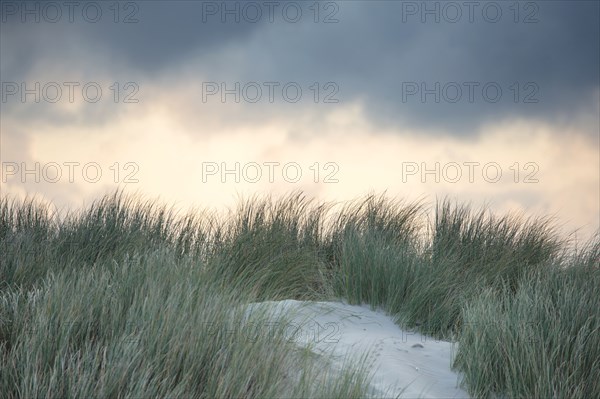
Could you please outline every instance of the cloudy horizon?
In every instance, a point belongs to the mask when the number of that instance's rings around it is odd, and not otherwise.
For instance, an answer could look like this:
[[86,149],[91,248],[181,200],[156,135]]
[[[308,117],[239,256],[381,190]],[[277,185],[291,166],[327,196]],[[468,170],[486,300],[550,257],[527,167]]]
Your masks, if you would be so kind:
[[488,204],[497,212],[523,212],[529,215],[554,215],[566,235],[578,228],[580,239],[589,238],[600,226],[600,4],[595,1],[394,1],[306,1],[244,2],[238,1],[26,2],[2,1],[0,13],[1,129],[2,195],[37,195],[65,207],[77,207],[119,187],[183,207],[220,207],[232,205],[239,194],[281,194],[300,189],[319,200],[345,201],[373,192],[411,200],[448,197],[477,206]]

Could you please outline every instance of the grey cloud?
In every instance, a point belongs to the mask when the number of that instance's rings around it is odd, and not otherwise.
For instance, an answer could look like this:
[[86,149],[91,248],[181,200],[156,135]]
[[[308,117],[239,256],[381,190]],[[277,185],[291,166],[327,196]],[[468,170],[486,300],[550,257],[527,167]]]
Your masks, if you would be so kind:
[[[40,51],[51,50],[59,53],[65,51],[64,44],[71,38],[76,37],[88,48],[106,52],[116,65],[124,64],[148,73],[160,70],[171,63],[183,62],[183,58],[195,49],[209,51],[216,46],[222,46],[231,40],[242,40],[252,33],[260,24],[247,22],[235,23],[232,16],[225,16],[230,23],[222,23],[218,8],[215,14],[209,12],[215,7],[220,8],[220,2],[186,1],[144,1],[120,2],[116,12],[115,2],[77,2],[76,6],[68,7],[64,5],[69,2],[59,2],[62,15],[57,23],[48,23],[43,17],[51,13],[40,11],[40,23],[35,23],[34,15],[25,15],[26,23],[21,22],[21,11],[26,8],[35,9],[36,5],[44,10],[44,2],[6,2],[15,4],[16,10],[10,9],[10,13],[3,8],[6,21],[2,25],[5,47],[10,46],[10,50],[18,53],[16,57],[21,67],[25,67],[35,61]],[[86,4],[95,4],[87,9]],[[209,3],[213,8],[206,8]]]
[[[472,24],[465,20],[461,23],[421,23],[417,18],[402,23],[402,2],[342,2],[339,24],[294,31],[295,35],[279,36],[270,47],[254,48],[252,54],[260,53],[258,65],[250,63],[244,74],[250,80],[257,75],[268,79],[264,66],[271,65],[269,73],[282,80],[326,81],[333,80],[339,84],[341,96],[345,102],[357,98],[365,99],[371,115],[381,123],[407,122],[417,127],[449,129],[455,133],[472,132],[482,124],[513,117],[524,117],[562,120],[579,111],[597,112],[597,92],[599,85],[599,3],[550,1],[534,3],[540,5],[535,15],[539,22],[530,24],[514,23],[509,13],[499,23],[488,23],[479,16]],[[433,94],[426,95],[424,103],[420,95],[424,84],[427,89],[434,89],[436,81],[440,83],[439,104]],[[452,103],[457,95],[455,81],[463,92],[458,102]],[[497,86],[502,90],[502,96],[495,102]],[[504,1],[502,8],[506,14],[511,3]],[[419,91],[413,96],[407,90],[415,88],[414,82]],[[469,98],[469,86],[474,90],[473,103]],[[482,88],[489,83],[487,99]]]
[[[299,82],[305,89],[313,83],[335,82],[339,87],[338,99],[342,102],[364,99],[370,117],[377,123],[411,125],[418,128],[441,129],[457,134],[469,134],[484,124],[515,117],[537,118],[552,121],[567,120],[576,114],[597,112],[600,62],[599,3],[583,1],[543,1],[519,3],[519,23],[514,23],[511,6],[515,2],[491,2],[500,6],[504,14],[497,24],[486,21],[479,10],[488,2],[480,2],[472,24],[465,13],[459,23],[434,22],[431,15],[424,24],[417,15],[402,14],[408,5],[438,4],[442,7],[465,2],[422,2],[358,1],[338,2],[337,23],[314,23],[309,8],[312,2],[301,3],[306,16],[298,23],[287,23],[277,14],[275,24],[263,17],[257,24],[246,21],[222,23],[219,16],[211,16],[206,23],[202,21],[202,8],[207,2],[180,2],[138,1],[137,24],[113,23],[109,17],[98,23],[22,24],[14,22],[2,25],[2,75],[12,79],[24,78],[42,62],[50,70],[73,65],[117,77],[134,75],[139,81],[149,81],[177,70],[180,65],[190,65],[204,78],[234,82]],[[297,112],[303,104],[253,104],[241,112]],[[431,90],[440,81],[440,103],[430,94],[423,103],[419,93],[410,96],[406,90],[415,88],[413,81],[420,92],[422,83]],[[482,86],[491,83],[489,94],[493,97],[495,87],[502,88],[502,96],[496,104],[483,98]],[[443,97],[445,84],[450,101],[456,94],[453,81],[462,89],[462,97],[455,104]],[[474,102],[470,102],[466,82],[474,82]],[[538,23],[525,24],[521,21],[532,12]],[[89,61],[90,55],[95,55],[104,62]],[[52,112],[36,112],[39,118]],[[525,8],[525,4],[534,4],[536,9]],[[235,5],[243,6],[245,2],[228,2]],[[224,2],[208,2],[221,7]],[[102,120],[101,115],[92,116],[94,120]],[[106,107],[105,115],[115,111]],[[518,88],[518,102],[513,100]],[[326,14],[322,7],[320,19]]]

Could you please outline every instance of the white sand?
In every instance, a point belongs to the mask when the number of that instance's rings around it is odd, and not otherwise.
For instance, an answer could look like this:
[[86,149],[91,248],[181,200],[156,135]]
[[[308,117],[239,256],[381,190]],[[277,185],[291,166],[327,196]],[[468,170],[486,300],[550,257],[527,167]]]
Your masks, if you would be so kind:
[[367,305],[355,306],[333,302],[305,302],[286,300],[287,301],[257,303],[249,305],[249,311],[256,309],[268,310],[275,319],[280,315],[285,315],[289,321],[290,339],[298,345],[307,348],[319,355],[333,355],[332,368],[339,369],[347,356],[356,357],[366,353],[374,374],[371,385],[375,397],[428,398],[469,398],[467,392],[459,387],[460,375],[450,369],[453,356],[457,349],[457,344],[441,341],[413,332],[403,330],[394,323],[392,318],[381,311],[372,311]]

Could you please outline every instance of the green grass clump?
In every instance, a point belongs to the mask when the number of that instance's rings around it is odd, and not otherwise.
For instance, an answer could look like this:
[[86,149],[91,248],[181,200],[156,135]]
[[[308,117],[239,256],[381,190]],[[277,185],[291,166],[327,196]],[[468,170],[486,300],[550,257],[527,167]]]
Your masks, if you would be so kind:
[[462,322],[461,309],[467,304],[475,300],[483,289],[490,288],[498,292],[507,285],[513,294],[526,275],[535,270],[543,270],[550,261],[561,254],[564,243],[557,235],[549,219],[527,219],[517,215],[498,217],[485,209],[474,211],[466,206],[452,205],[447,199],[437,203],[431,236],[422,254],[422,266],[404,311],[404,320],[410,325],[419,324],[426,333],[439,337],[450,338],[458,332]]
[[[96,263],[84,273],[61,272],[49,275],[42,286],[33,292],[9,290],[2,295],[2,370],[0,389],[4,397],[196,397],[203,398],[226,397],[309,397],[329,394],[340,397],[352,391],[364,397],[367,384],[360,379],[362,372],[355,367],[345,369],[346,380],[323,377],[316,366],[290,343],[283,328],[274,328],[267,334],[249,334],[245,326],[249,323],[235,294],[219,290],[200,265],[190,260],[179,261],[173,253],[163,249],[112,261]],[[250,320],[254,326],[267,325],[268,319],[256,313]],[[304,382],[290,384],[293,373],[305,373]],[[320,381],[315,385],[309,385],[305,381]]]
[[224,285],[250,287],[248,300],[282,299],[318,299],[327,294],[328,287],[325,277],[325,264],[319,253],[322,235],[324,207],[314,207],[302,194],[294,194],[277,201],[256,198],[242,203],[238,209],[230,215],[228,226],[221,230],[216,248],[212,255],[211,265],[221,277]]
[[487,397],[502,393],[510,397],[555,397],[584,398],[599,397],[600,391],[600,298],[597,291],[600,285],[600,246],[597,240],[575,257],[536,272],[522,282],[514,295],[508,286],[500,295],[488,288],[478,300],[464,307],[464,328],[460,337],[460,349],[455,365],[465,372],[465,380],[473,395]]

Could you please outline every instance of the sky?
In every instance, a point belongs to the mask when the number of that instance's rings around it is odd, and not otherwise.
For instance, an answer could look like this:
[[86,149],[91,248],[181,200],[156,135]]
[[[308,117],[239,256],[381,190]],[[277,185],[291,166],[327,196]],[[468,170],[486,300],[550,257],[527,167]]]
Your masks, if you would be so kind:
[[80,207],[117,188],[155,198],[184,210],[191,207],[221,209],[253,194],[279,196],[298,189],[320,201],[347,201],[375,192],[410,201],[423,200],[430,204],[445,196],[477,207],[487,205],[496,213],[519,212],[532,216],[552,215],[563,234],[585,241],[600,227],[600,2],[591,1],[310,1],[116,1],[0,2],[0,128],[1,194],[22,197],[35,195],[63,209]]

